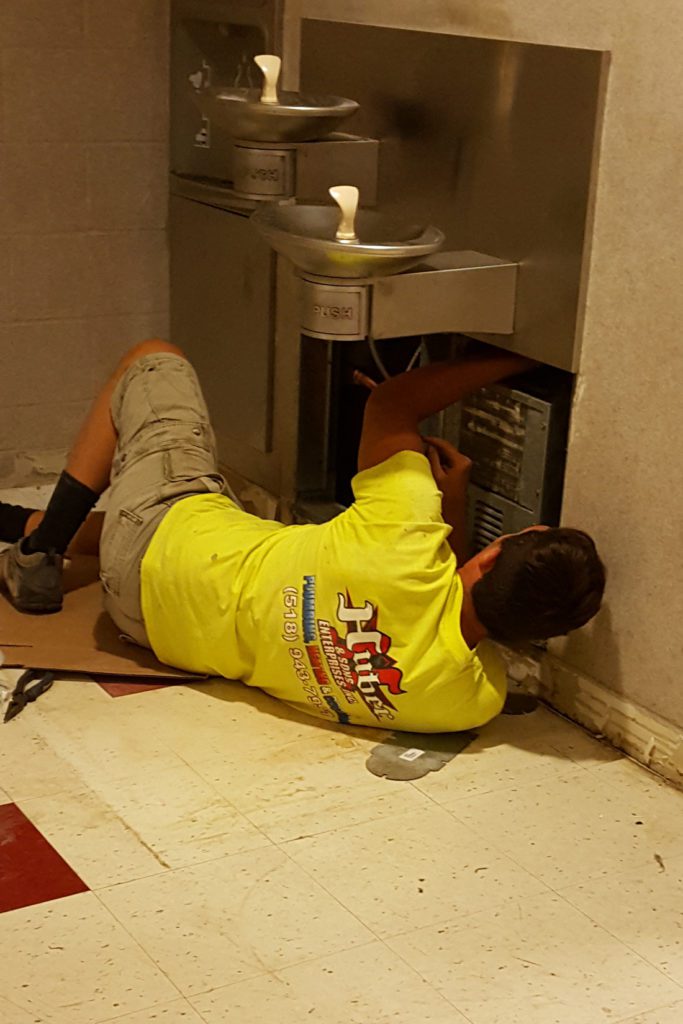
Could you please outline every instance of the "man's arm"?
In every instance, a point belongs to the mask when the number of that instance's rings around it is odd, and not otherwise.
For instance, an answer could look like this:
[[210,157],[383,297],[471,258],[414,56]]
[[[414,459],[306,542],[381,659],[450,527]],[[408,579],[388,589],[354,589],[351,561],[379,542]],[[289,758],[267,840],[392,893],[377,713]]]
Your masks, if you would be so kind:
[[451,533],[448,538],[448,543],[455,554],[458,565],[462,565],[468,558],[468,547],[466,531],[466,515],[467,493],[472,465],[471,460],[459,451],[450,443],[441,438],[425,437],[428,447],[427,454],[435,481],[442,494],[442,515],[444,522],[451,526]]
[[402,450],[424,451],[424,445],[419,433],[420,422],[480,388],[528,369],[537,364],[527,358],[491,347],[486,353],[468,357],[455,363],[438,363],[401,374],[382,383],[371,392],[366,406],[358,459],[358,470],[371,468]]

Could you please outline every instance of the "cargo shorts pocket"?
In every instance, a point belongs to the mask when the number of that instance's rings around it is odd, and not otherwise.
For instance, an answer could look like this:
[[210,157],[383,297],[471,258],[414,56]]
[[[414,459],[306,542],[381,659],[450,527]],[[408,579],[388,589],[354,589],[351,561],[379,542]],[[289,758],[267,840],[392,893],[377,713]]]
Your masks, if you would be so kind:
[[218,472],[214,458],[211,452],[202,448],[194,447],[174,447],[163,452],[164,470],[164,475],[167,482],[172,485],[195,482],[196,486],[188,489],[200,492],[207,491],[213,493],[220,493],[226,486],[225,478]]
[[134,560],[138,557],[144,523],[143,517],[133,511],[123,508],[116,513],[116,519],[103,536],[100,554],[101,563],[100,578],[106,592],[115,597],[120,597],[122,584],[128,576]]

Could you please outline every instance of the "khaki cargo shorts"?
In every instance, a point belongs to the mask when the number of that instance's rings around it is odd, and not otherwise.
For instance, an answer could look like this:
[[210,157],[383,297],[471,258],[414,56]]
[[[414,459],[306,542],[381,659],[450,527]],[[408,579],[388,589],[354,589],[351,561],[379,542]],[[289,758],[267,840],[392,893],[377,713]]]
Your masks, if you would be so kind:
[[111,474],[111,486],[100,545],[100,576],[104,589],[104,607],[123,635],[139,644],[149,647],[141,609],[140,590],[140,565],[153,535],[167,511],[180,499],[203,493],[223,493],[238,503],[217,467],[215,441],[206,406],[194,369],[188,361],[173,353],[157,353],[142,357],[130,366],[119,382],[112,396],[111,411],[118,438]]

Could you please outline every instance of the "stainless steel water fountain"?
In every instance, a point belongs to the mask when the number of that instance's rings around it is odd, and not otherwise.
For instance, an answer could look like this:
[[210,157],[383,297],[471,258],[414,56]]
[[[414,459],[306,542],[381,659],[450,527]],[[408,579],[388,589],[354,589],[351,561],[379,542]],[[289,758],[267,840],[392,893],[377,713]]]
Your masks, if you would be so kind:
[[444,233],[434,226],[411,223],[377,212],[358,209],[359,191],[353,186],[341,185],[328,190],[337,206],[269,204],[253,213],[252,222],[273,248],[294,264],[301,278],[301,331],[308,336],[325,340],[359,340],[366,337],[377,339],[446,332],[513,332],[517,264],[475,252],[437,253],[444,241]]
[[235,193],[240,197],[251,200],[273,199],[310,194],[311,189],[304,174],[297,179],[298,151],[301,143],[326,142],[328,146],[308,147],[308,153],[301,163],[317,158],[323,163],[317,175],[324,174],[329,160],[340,157],[335,151],[354,143],[353,164],[348,169],[366,184],[376,176],[376,145],[372,141],[335,133],[337,129],[358,110],[358,104],[353,100],[331,95],[311,96],[279,89],[281,58],[273,54],[256,54],[253,61],[263,77],[261,88],[215,85],[201,73],[189,76],[195,102],[205,119],[232,140],[232,180]]
[[[383,366],[396,373],[418,358],[445,358],[470,336],[531,356],[569,385],[578,360],[605,55],[592,51],[302,18],[285,0],[172,0],[172,59],[171,300],[172,338],[189,352],[205,388],[223,468],[278,497],[284,519],[306,504],[305,517],[328,516],[348,501],[363,400],[352,380],[354,368],[377,378]],[[457,442],[455,411],[436,428]],[[283,86],[277,79],[279,64],[273,53],[283,53]]]

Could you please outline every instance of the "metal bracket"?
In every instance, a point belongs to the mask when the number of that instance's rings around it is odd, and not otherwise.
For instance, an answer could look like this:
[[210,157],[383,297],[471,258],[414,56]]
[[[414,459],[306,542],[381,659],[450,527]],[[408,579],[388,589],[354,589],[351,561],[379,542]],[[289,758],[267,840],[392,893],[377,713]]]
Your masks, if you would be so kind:
[[378,339],[447,332],[511,334],[514,329],[514,317],[518,264],[469,250],[436,254],[416,267],[404,273],[376,280],[372,287],[370,337]]
[[327,340],[386,339],[438,333],[482,333],[509,334],[513,333],[518,264],[472,251],[439,253],[410,270],[393,276],[369,280],[334,279],[302,275],[301,329],[307,336]]

